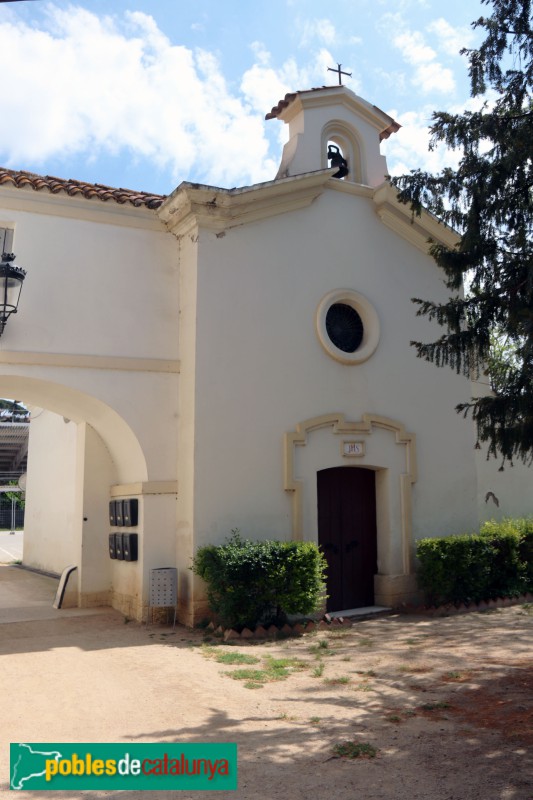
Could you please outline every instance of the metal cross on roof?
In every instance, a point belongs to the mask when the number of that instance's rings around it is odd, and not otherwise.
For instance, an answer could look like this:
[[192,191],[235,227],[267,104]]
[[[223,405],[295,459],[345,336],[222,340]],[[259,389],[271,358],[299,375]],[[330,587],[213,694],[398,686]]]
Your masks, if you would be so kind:
[[341,75],[345,75],[349,77],[352,77],[352,73],[345,72],[341,70],[341,68],[342,64],[338,63],[337,65],[337,69],[333,68],[327,68],[328,71],[332,71],[338,73],[339,86],[342,85]]

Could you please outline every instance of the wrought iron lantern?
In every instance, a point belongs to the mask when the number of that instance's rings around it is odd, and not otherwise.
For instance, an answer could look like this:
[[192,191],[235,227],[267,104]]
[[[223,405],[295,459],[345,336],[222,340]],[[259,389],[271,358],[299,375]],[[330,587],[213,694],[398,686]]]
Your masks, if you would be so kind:
[[14,264],[15,254],[3,253],[0,265],[0,336],[2,335],[8,320],[11,314],[17,313],[17,309],[21,292],[23,282],[27,272]]

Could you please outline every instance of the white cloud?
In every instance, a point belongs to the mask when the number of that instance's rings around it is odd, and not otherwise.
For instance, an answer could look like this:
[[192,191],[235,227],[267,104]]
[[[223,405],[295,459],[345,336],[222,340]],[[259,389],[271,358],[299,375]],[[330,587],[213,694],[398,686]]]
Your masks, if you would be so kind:
[[301,30],[300,47],[309,47],[315,40],[327,45],[331,45],[335,42],[336,36],[335,28],[332,22],[327,19],[317,19],[313,20],[306,20],[301,24]]
[[442,17],[428,24],[428,30],[437,37],[438,43],[442,50],[449,54],[457,55],[463,47],[468,47],[473,41],[473,33],[470,28],[462,26],[455,28]]
[[425,94],[433,92],[452,93],[455,89],[455,81],[452,71],[448,68],[443,66],[437,59],[436,51],[428,45],[422,33],[418,31],[409,31],[403,24],[398,15],[388,15],[388,24],[389,30],[391,25],[400,26],[399,32],[392,34],[392,41],[395,47],[400,51],[405,62],[409,64],[414,68],[411,80],[412,84],[417,87]]
[[[241,84],[241,89],[248,103],[259,112],[265,113],[282,98],[286,93],[315,86],[323,86],[327,81],[327,68],[335,63],[330,52],[324,48],[313,54],[308,64],[299,66],[293,58],[288,59],[278,68],[272,67],[270,54],[261,43],[255,42],[252,47],[256,57],[256,63],[244,73]],[[344,78],[343,83],[353,90],[357,92],[360,86],[359,79],[355,76],[351,78]],[[330,82],[335,82],[334,75]]]
[[129,151],[133,159],[142,158],[168,170],[174,180],[181,180],[195,164],[195,179],[225,186],[271,179],[278,168],[270,157],[261,114],[228,89],[214,54],[171,44],[150,15],[135,11],[119,17],[100,17],[80,7],[48,5],[48,23],[39,30],[16,17],[3,15],[0,25],[0,46],[3,62],[2,116],[10,123],[3,126],[1,148],[8,165],[23,169],[25,162],[38,163],[65,153],[96,157],[100,154]]
[[[428,106],[416,111],[411,111],[401,114],[395,109],[386,111],[402,125],[400,130],[382,143],[382,151],[386,155],[389,172],[393,175],[408,173],[412,169],[419,168],[436,174],[446,167],[456,168],[463,151],[450,149],[440,142],[433,150],[429,151],[430,137],[429,128],[432,124],[432,115],[435,109]],[[479,111],[483,104],[483,99],[469,97],[461,104],[452,105],[447,109],[447,113],[460,115],[467,111]],[[486,99],[490,107],[495,99],[495,95],[489,93]],[[480,146],[481,153],[488,148],[489,144],[481,141]]]
[[444,146],[440,146],[433,150],[429,150],[431,116],[433,109],[426,108],[419,111],[412,111],[399,115],[395,109],[387,112],[403,126],[400,130],[383,143],[382,149],[387,158],[387,163],[390,174],[397,175],[408,173],[410,170],[419,168],[434,173],[441,171],[446,166],[455,167],[459,159],[459,153],[450,150]]
[[455,90],[455,82],[453,74],[451,70],[444,67],[438,62],[430,62],[419,66],[412,78],[412,83],[420,88],[424,94],[428,94],[432,92],[451,93]]
[[404,58],[408,63],[415,65],[425,64],[435,59],[436,55],[435,51],[425,43],[423,35],[419,32],[405,31],[394,36],[393,40],[393,44],[401,51]]

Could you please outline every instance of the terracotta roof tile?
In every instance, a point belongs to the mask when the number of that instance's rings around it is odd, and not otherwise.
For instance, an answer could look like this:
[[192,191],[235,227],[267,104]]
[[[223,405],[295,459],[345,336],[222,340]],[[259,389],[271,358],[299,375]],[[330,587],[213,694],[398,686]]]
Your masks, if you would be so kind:
[[[265,121],[276,118],[299,96],[325,90],[339,90],[339,85],[317,87],[307,90],[302,90],[286,94],[284,98],[265,115]],[[380,115],[390,120],[390,124],[380,133],[380,141],[389,138],[390,134],[396,132],[400,129],[401,125],[395,121],[392,117],[384,112],[376,105],[371,106]]]
[[287,93],[283,99],[279,101],[277,105],[272,108],[270,112],[265,115],[265,120],[269,120],[278,117],[281,112],[290,105],[297,96],[314,92],[328,90],[335,90],[340,87],[336,86],[329,86],[315,87],[311,89]]
[[165,199],[165,195],[158,195],[121,188],[115,188],[100,184],[93,184],[71,179],[64,179],[52,176],[43,176],[24,171],[19,171],[0,168],[0,186],[5,185],[20,188],[30,188],[36,191],[48,191],[53,194],[65,193],[71,196],[80,196],[90,200],[94,198],[104,201],[112,201],[122,204],[128,203],[136,207],[144,206],[150,209],[157,209]]

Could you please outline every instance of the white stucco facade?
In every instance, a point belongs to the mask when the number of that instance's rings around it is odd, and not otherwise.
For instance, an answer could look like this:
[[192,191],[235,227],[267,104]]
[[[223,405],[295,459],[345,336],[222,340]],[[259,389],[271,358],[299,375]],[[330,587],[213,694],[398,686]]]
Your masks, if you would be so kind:
[[[435,339],[440,329],[416,315],[411,297],[446,298],[442,275],[427,252],[427,237],[452,241],[452,234],[427,216],[413,223],[385,181],[386,165],[378,143],[399,128],[389,117],[341,86],[290,96],[268,116],[289,122],[290,134],[277,178],[270,183],[232,190],[183,183],[154,210],[0,186],[0,227],[13,227],[17,262],[28,269],[18,316],[11,319],[0,343],[0,395],[20,399],[50,411],[31,423],[25,563],[58,572],[68,563],[77,563],[79,604],[109,603],[138,619],[146,614],[148,575],[153,566],[179,567],[179,613],[185,623],[199,619],[205,611],[204,589],[188,569],[197,546],[223,542],[234,527],[250,538],[300,538],[318,541],[317,473],[338,466],[375,472],[377,562],[374,582],[376,603],[397,603],[414,597],[414,546],[417,538],[473,530],[486,516],[532,513],[532,471],[519,465],[502,473],[475,448],[475,428],[453,410],[472,395],[468,380],[417,359],[409,341]],[[133,563],[108,559],[108,500],[129,497],[139,500],[139,560]],[[363,323],[362,343],[349,355],[331,348],[324,322],[329,303],[345,301],[358,311]],[[330,141],[339,146],[353,169],[344,180],[334,179],[325,154]],[[64,486],[65,504],[59,509],[48,502],[50,482]],[[501,499],[499,508],[485,500],[488,491]],[[344,452],[351,442],[359,452],[354,459]]]

